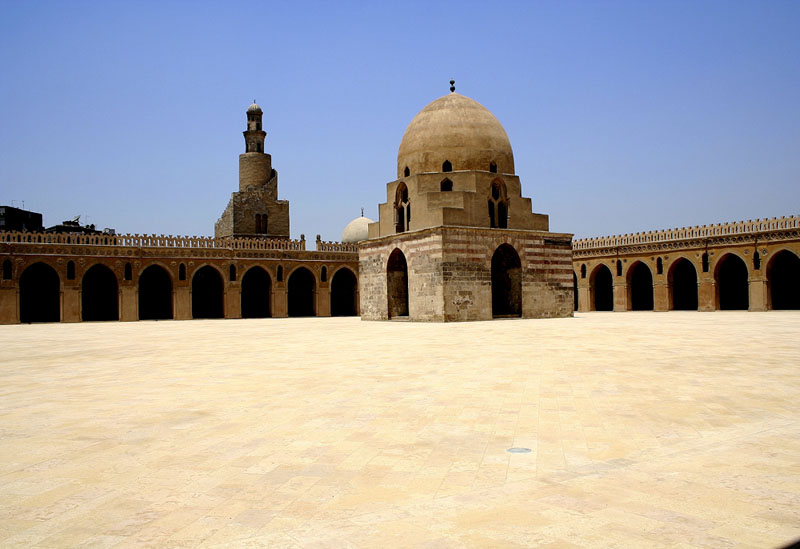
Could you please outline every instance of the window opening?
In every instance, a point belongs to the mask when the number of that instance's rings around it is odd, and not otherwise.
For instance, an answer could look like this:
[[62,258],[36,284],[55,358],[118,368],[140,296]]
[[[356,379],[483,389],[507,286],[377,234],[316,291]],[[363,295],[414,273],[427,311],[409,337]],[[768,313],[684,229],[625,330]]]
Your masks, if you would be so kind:
[[236,266],[232,264],[229,267],[229,280],[233,282],[234,281],[236,281],[237,275],[236,270]]
[[323,282],[327,282],[327,267],[325,266],[323,266],[321,270],[321,281]]
[[453,190],[453,183],[450,179],[446,178],[440,182],[440,191],[445,192],[449,192]]
[[445,172],[451,172],[453,169],[451,162],[449,160],[445,160],[442,166],[442,171]]
[[663,262],[661,257],[657,258],[657,266],[656,264],[657,269],[657,273],[658,275],[662,275],[663,273]]
[[622,262],[619,260],[617,260],[616,263],[616,275],[618,276],[622,276]]
[[185,264],[181,263],[179,267],[179,280],[184,281],[186,280],[186,269]]
[[489,171],[492,173],[497,173],[497,165],[495,162],[491,162],[489,167]]
[[126,263],[124,269],[124,280],[128,281],[132,280],[132,267],[130,263]]

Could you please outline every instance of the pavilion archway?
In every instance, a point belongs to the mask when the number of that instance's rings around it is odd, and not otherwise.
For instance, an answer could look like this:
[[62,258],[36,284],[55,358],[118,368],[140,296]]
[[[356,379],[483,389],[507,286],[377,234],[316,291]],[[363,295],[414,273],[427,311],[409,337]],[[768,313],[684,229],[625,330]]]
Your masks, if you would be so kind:
[[401,250],[397,248],[390,254],[387,263],[387,283],[388,305],[388,318],[409,317],[408,269],[405,256]]
[[492,317],[520,317],[522,312],[522,274],[521,263],[518,253],[510,244],[501,244],[492,255],[491,266],[492,312]]

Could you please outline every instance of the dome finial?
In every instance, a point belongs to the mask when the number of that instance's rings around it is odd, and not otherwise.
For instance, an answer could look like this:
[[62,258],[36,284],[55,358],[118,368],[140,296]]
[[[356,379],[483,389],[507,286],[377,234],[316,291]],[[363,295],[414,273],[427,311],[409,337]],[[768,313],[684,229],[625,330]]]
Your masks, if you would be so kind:
[[365,208],[361,207],[361,217],[364,217],[364,209]]
[[453,79],[451,79],[449,83],[450,83],[450,89],[451,93],[454,92],[455,92],[455,80]]

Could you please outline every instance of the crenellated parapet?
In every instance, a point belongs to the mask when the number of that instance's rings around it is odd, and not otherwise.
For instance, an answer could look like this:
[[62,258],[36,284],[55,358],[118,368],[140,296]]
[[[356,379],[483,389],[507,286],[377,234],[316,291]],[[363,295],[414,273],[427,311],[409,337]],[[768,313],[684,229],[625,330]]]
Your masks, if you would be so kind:
[[358,243],[347,243],[331,241],[322,241],[320,235],[317,235],[316,240],[316,251],[334,252],[358,253]]
[[612,249],[620,253],[629,253],[645,251],[656,251],[772,240],[792,240],[800,237],[800,215],[769,218],[651,231],[611,236],[607,236],[573,240],[573,253],[575,257],[583,257],[605,255]]

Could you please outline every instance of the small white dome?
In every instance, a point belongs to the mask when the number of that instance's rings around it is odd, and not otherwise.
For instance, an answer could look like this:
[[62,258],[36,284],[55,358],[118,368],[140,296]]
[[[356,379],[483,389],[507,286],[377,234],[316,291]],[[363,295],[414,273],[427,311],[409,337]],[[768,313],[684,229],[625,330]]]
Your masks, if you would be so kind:
[[341,239],[341,242],[346,243],[353,243],[368,239],[368,225],[374,221],[362,215],[362,216],[353,220],[344,228]]

